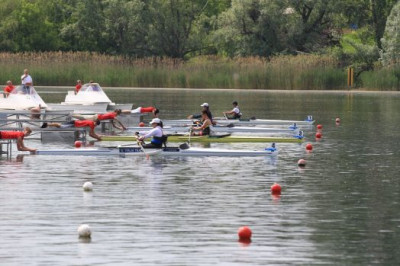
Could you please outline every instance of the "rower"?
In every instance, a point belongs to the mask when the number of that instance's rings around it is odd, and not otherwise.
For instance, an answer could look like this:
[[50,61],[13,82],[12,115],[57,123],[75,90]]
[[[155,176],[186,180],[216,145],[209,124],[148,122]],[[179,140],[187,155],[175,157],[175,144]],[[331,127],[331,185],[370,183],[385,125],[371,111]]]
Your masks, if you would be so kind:
[[111,120],[112,126],[120,130],[125,130],[127,129],[120,120],[119,121],[116,117],[122,113],[121,109],[115,109],[114,111],[102,114],[98,114],[92,115],[86,116],[88,115],[73,114],[72,117],[81,120],[91,120],[95,122],[98,120],[102,121],[103,120]]
[[202,122],[201,126],[194,127],[190,128],[195,131],[200,131],[199,133],[193,132],[192,131],[192,135],[210,135],[210,126],[212,126],[212,124],[211,119],[210,119],[206,110],[203,110],[202,113],[201,122]]
[[32,153],[36,153],[36,149],[32,149],[25,146],[24,143],[24,137],[28,136],[30,135],[32,131],[29,127],[25,127],[24,131],[0,131],[0,139],[15,139],[18,141],[16,142],[18,151],[28,151]]
[[[209,118],[213,125],[215,125],[215,122],[213,121],[213,117],[208,103],[204,103],[200,105],[202,107],[202,111],[207,111],[207,114]],[[194,115],[190,115],[189,114],[188,119],[197,119],[202,118],[202,114],[192,114]]]
[[159,109],[155,107],[149,106],[151,107],[137,107],[136,109],[130,110],[122,110],[122,113],[125,114],[138,114],[147,113],[151,113],[153,114],[153,118],[158,118],[159,113]]
[[153,128],[142,136],[137,136],[137,140],[142,142],[146,139],[152,137],[151,142],[147,144],[143,145],[142,144],[143,148],[162,148],[162,145],[166,143],[167,138],[168,137],[163,134],[162,126],[163,127],[162,121],[158,118],[154,118],[150,123]]
[[235,101],[231,104],[233,105],[233,109],[230,111],[223,112],[224,116],[229,119],[237,119],[241,118],[242,114],[238,106],[238,102],[236,101]]
[[67,122],[66,122],[62,124],[60,123],[43,123],[43,126],[42,124],[41,128],[54,127],[60,128],[83,127],[88,127],[90,128],[89,135],[90,136],[100,141],[101,141],[101,136],[97,135],[94,130],[95,127],[100,124],[100,121],[98,120],[95,122],[91,120],[75,120]]

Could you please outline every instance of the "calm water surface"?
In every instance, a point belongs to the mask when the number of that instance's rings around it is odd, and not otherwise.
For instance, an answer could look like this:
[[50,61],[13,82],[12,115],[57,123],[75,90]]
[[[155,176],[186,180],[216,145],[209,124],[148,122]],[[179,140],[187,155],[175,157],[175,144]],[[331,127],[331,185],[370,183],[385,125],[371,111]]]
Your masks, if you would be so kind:
[[[136,106],[155,105],[160,108],[164,118],[179,118],[199,110],[201,102],[209,102],[215,115],[231,107],[232,100],[238,100],[245,115],[267,118],[303,120],[310,113],[323,127],[323,139],[317,142],[314,138],[315,128],[306,130],[307,141],[302,144],[278,144],[280,152],[277,158],[173,158],[151,157],[149,161],[144,158],[127,158],[27,156],[0,160],[0,265],[242,265],[307,264],[366,265],[373,264],[396,265],[400,264],[400,239],[399,122],[400,94],[393,93],[265,92],[244,91],[108,89],[107,93],[112,100],[119,103],[132,103]],[[61,102],[65,96],[65,89],[60,93],[51,88],[38,88],[39,92],[46,102]],[[244,225],[250,226],[253,232],[252,244],[246,246],[237,242],[237,229]],[[76,231],[81,223],[89,223],[93,233],[90,243],[79,240]],[[238,148],[264,148],[270,144],[212,144],[211,147]],[[275,181],[283,186],[282,197],[271,198],[269,188]],[[94,183],[94,192],[83,192],[82,184],[88,180]],[[303,157],[308,163],[305,169],[299,169],[296,162]],[[313,153],[305,153],[305,145],[308,141],[314,145]],[[45,147],[39,142],[30,140],[26,144],[33,147]],[[55,143],[46,144],[45,148],[60,147]],[[335,117],[340,117],[342,122],[339,126],[335,124]],[[59,144],[66,148],[69,144]]]

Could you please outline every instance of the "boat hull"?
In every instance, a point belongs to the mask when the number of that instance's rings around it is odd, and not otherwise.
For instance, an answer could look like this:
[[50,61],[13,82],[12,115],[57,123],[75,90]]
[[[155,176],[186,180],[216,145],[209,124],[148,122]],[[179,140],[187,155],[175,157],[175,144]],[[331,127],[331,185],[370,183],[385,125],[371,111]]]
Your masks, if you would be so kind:
[[[220,137],[198,136],[190,136],[190,140],[188,134],[187,136],[183,135],[175,136],[177,135],[168,136],[168,142],[184,142],[188,141],[192,142],[217,143],[222,143],[249,142],[254,143],[277,142],[293,142],[297,143],[303,141],[303,139],[292,137],[275,137],[243,136],[232,136]],[[103,136],[102,139],[104,141],[136,141],[136,136]]]
[[[305,121],[297,120],[276,120],[260,119],[248,120],[228,119],[214,119],[213,121],[218,125],[227,125],[229,124],[245,126],[256,125],[285,125],[289,126],[295,124],[298,126],[309,126],[314,124],[315,120],[303,120]],[[186,119],[183,119],[179,120],[163,120],[164,125],[169,126],[185,125],[192,124],[194,120]]]
[[[146,155],[178,156],[217,156],[240,157],[267,156],[273,156],[278,154],[276,149],[254,150],[236,150],[204,148],[194,148],[182,149],[178,147],[168,147],[161,149],[146,149]],[[145,155],[141,148],[133,146],[131,147],[120,147],[111,148],[85,149],[86,148],[78,149],[64,149],[42,150],[37,150],[36,155],[45,155],[54,156],[58,155],[69,156],[143,156]]]

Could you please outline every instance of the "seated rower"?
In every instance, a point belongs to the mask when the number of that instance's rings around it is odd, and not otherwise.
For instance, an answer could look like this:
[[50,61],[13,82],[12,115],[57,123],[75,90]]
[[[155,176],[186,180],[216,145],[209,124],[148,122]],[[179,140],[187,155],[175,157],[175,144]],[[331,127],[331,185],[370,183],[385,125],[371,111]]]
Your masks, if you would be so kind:
[[42,123],[44,124],[40,127],[43,128],[51,127],[64,128],[68,128],[77,127],[75,128],[82,127],[88,127],[90,128],[89,135],[90,136],[100,141],[101,141],[101,136],[97,135],[94,131],[94,128],[101,123],[100,122],[98,119],[96,122],[95,122],[91,120],[76,120],[68,122],[62,123]]
[[137,140],[142,142],[146,139],[152,137],[151,142],[147,144],[143,145],[143,148],[162,148],[163,143],[166,141],[166,137],[163,133],[162,126],[163,128],[162,121],[158,118],[154,118],[150,123],[153,128],[153,129],[147,132],[142,136],[137,136]]
[[202,125],[200,126],[190,128],[194,131],[201,131],[197,133],[196,132],[192,132],[192,135],[210,135],[210,126],[212,126],[212,124],[211,119],[210,119],[206,110],[203,110],[202,113],[202,117],[201,119]]
[[15,139],[18,141],[16,142],[18,151],[28,151],[32,153],[36,152],[36,149],[32,149],[25,146],[24,143],[24,137],[28,136],[30,135],[32,131],[29,127],[25,127],[24,131],[0,131],[0,139]]
[[[211,121],[211,123],[213,119],[212,119],[213,117],[209,107],[209,104],[208,103],[204,103],[200,105],[202,107],[202,111],[207,111],[207,114],[209,118]],[[186,117],[189,119],[198,119],[202,117],[202,114],[193,114]]]
[[233,105],[233,109],[230,111],[223,112],[224,116],[229,119],[237,119],[241,118],[242,115],[238,106],[238,102],[236,101],[235,101],[231,104]]
[[125,114],[130,114],[147,113],[151,113],[153,114],[153,118],[158,118],[159,113],[159,109],[158,109],[155,107],[138,107],[138,108],[131,110],[122,110],[122,113]]
[[103,114],[87,115],[73,114],[72,117],[81,120],[90,120],[94,121],[101,120],[99,121],[106,120],[111,120],[112,126],[120,130],[124,130],[128,129],[123,125],[123,123],[116,118],[116,117],[122,113],[121,109],[115,109],[114,111]]

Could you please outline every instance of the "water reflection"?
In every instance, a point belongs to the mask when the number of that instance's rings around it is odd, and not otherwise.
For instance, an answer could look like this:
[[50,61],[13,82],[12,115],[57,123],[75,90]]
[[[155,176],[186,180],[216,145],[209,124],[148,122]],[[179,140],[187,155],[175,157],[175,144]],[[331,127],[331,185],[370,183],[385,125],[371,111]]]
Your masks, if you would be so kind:
[[[398,149],[399,95],[342,94],[250,92],[179,91],[113,90],[110,98],[117,102],[133,102],[139,100],[134,95],[141,95],[138,105],[155,104],[164,110],[163,117],[172,118],[195,111],[202,102],[209,101],[215,113],[225,110],[227,98],[236,98],[247,113],[268,118],[302,119],[311,113],[323,127],[323,138],[316,142],[314,128],[306,130],[306,142],[302,144],[278,143],[278,157],[249,158],[187,157],[171,157],[151,156],[149,161],[142,157],[106,157],[24,156],[9,160],[0,159],[1,175],[0,194],[0,246],[0,260],[4,265],[44,264],[59,265],[67,261],[71,264],[128,264],[136,261],[142,265],[189,265],[234,264],[238,265],[303,264],[370,264],[397,265],[400,261],[398,249],[400,228],[399,181]],[[76,227],[84,221],[95,228],[94,239],[89,245],[77,239]],[[245,224],[252,226],[253,242],[248,246],[237,243],[236,229]],[[238,144],[206,144],[210,147],[233,149],[264,149],[270,143]],[[271,195],[269,187],[276,182],[282,185],[282,195],[278,197]],[[95,185],[92,193],[83,192],[81,184],[89,180]],[[46,144],[46,148],[71,148],[69,144]],[[296,162],[301,158],[307,159],[306,169],[299,168]],[[313,153],[307,153],[304,145],[309,142],[313,144]],[[340,127],[335,124],[335,117],[341,117]],[[59,94],[46,94],[47,100]],[[22,257],[21,250],[29,250]]]

